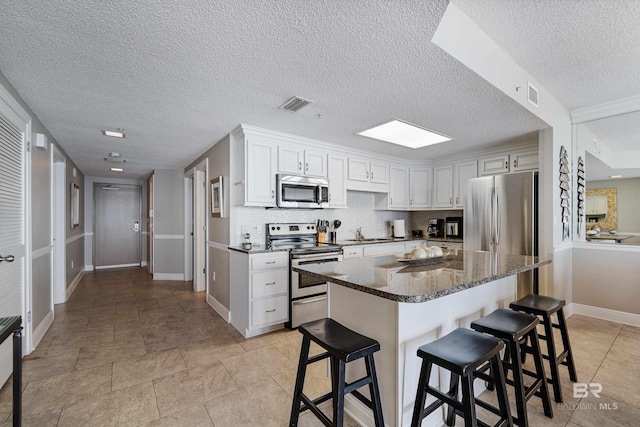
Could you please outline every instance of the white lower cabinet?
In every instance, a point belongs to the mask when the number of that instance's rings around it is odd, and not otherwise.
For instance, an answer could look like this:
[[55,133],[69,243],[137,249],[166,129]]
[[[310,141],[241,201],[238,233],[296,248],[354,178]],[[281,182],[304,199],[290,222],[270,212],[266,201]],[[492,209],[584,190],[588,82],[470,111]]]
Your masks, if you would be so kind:
[[284,324],[289,318],[288,308],[289,274],[289,252],[278,252],[251,254],[235,251],[230,251],[230,298],[231,324],[246,338],[283,328]]
[[361,246],[346,246],[344,247],[343,248],[343,255],[344,259],[355,258],[362,258],[363,256],[363,247]]

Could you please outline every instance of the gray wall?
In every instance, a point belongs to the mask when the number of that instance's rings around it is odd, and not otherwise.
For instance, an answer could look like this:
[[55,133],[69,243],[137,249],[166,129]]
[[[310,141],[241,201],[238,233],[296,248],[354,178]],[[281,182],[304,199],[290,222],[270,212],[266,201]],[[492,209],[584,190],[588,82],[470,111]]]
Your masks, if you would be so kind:
[[614,179],[599,181],[588,181],[586,188],[590,189],[613,188],[617,188],[617,202],[618,224],[618,230],[624,232],[633,232],[640,233],[640,178],[629,178],[627,179]]
[[[184,176],[182,170],[154,170],[154,177],[154,267],[154,274],[184,274]],[[157,235],[174,236],[177,238],[158,238]]]
[[[51,310],[52,302],[52,254],[51,249],[52,241],[51,170],[51,154],[53,149],[50,145],[54,143],[67,160],[67,175],[66,206],[70,206],[69,185],[71,179],[70,170],[75,166],[69,157],[26,103],[9,82],[4,75],[0,72],[0,84],[25,110],[31,116],[32,134],[32,145],[34,147],[37,133],[43,134],[47,137],[49,145],[46,150],[33,147],[31,151],[31,237],[31,250],[37,253],[38,257],[33,257],[31,265],[32,269],[32,308],[33,330],[37,329]],[[66,256],[68,264],[72,258],[75,265],[82,267],[84,263],[84,255],[81,250],[79,254],[67,245]],[[72,231],[69,226],[70,222],[69,210],[67,207],[67,239],[84,232],[80,227]],[[82,173],[78,170],[77,182],[82,190]],[[67,285],[74,279],[67,275]]]
[[[189,174],[195,166],[204,160],[208,158],[208,172],[210,180],[219,176],[223,176],[223,192],[225,200],[224,217],[211,217],[210,213],[207,214],[208,228],[209,232],[208,239],[210,243],[228,246],[230,242],[230,214],[231,210],[230,185],[230,139],[228,135],[184,169],[185,174]],[[208,293],[225,307],[229,309],[229,255],[227,250],[209,244],[208,258],[209,270],[208,278],[209,286]],[[216,272],[216,280],[213,281],[212,272]],[[185,266],[186,269],[192,266]]]

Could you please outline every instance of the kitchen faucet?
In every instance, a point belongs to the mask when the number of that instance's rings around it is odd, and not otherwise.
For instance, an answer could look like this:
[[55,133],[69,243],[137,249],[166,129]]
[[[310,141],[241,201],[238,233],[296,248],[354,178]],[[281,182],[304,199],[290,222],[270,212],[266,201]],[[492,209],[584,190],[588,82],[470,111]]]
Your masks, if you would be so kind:
[[362,232],[362,227],[358,227],[356,231],[356,240],[360,241],[365,239],[365,237]]

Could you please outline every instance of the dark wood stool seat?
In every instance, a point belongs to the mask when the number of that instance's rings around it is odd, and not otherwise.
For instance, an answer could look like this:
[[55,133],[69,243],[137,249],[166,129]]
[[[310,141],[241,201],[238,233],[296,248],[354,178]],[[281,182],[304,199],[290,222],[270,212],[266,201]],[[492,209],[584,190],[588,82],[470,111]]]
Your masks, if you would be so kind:
[[[472,322],[471,329],[491,335],[503,341],[507,347],[503,359],[503,363],[506,374],[506,383],[514,387],[517,411],[517,418],[514,418],[514,423],[522,427],[528,426],[528,420],[526,408],[526,402],[534,395],[541,398],[545,415],[551,418],[553,414],[538,340],[536,332],[536,327],[539,322],[538,317],[506,309],[498,309],[488,315]],[[532,372],[522,368],[522,352],[527,352],[533,355],[536,371]],[[524,380],[524,375],[533,376],[534,380],[530,387],[525,387]],[[525,337],[530,338],[531,347],[522,346],[521,342]],[[508,378],[509,369],[513,375],[513,379]],[[491,382],[491,378],[481,377]]]
[[[559,365],[565,365],[568,369],[571,382],[577,382],[577,376],[566,324],[563,309],[566,301],[542,295],[530,294],[521,299],[511,303],[510,308],[514,310],[538,316],[544,328],[544,334],[538,334],[538,338],[546,342],[547,348],[547,354],[542,354],[543,358],[549,360],[550,368],[550,377],[548,381],[553,387],[555,401],[559,403],[563,402],[562,392],[559,371]],[[559,329],[561,335],[563,346],[563,351],[558,354],[556,348],[553,331],[554,328]],[[553,323],[552,317],[555,313],[557,317],[557,323]]]
[[[303,339],[299,362],[289,427],[297,426],[300,413],[308,408],[326,426],[342,427],[344,419],[344,395],[351,393],[373,411],[376,427],[384,427],[381,403],[373,355],[380,349],[380,345],[377,341],[356,332],[329,318],[325,318],[300,325],[299,330],[303,335]],[[326,394],[312,400],[303,393],[304,380],[307,365],[327,358],[330,359],[331,370],[332,392]],[[367,376],[351,383],[346,383],[345,378],[346,363],[356,360],[364,357]],[[330,399],[333,399],[333,420],[331,420],[316,406]],[[315,356],[309,357],[309,351],[311,340],[327,351]],[[367,398],[356,389],[369,385],[371,399]]]
[[[417,350],[417,355],[423,359],[411,426],[416,427],[420,426],[424,418],[446,403],[448,407],[446,424],[453,427],[456,413],[464,418],[466,426],[487,425],[476,419],[475,404],[493,412],[501,416],[496,426],[512,425],[502,366],[500,359],[500,350],[505,347],[501,340],[468,329],[460,328],[437,340],[422,346]],[[494,407],[474,397],[473,383],[477,368],[489,363],[495,382],[499,408]],[[445,393],[429,385],[429,379],[433,363],[451,372],[449,391]],[[425,408],[425,404],[428,394],[434,396],[437,400]],[[460,379],[462,384],[462,401],[458,401],[458,389]]]

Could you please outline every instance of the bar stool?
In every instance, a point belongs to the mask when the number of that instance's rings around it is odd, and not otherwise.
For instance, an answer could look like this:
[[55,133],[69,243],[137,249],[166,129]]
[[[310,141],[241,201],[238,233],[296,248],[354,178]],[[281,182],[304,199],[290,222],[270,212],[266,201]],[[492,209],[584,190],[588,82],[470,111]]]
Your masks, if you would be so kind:
[[[289,426],[296,427],[301,412],[308,409],[326,426],[342,427],[344,418],[344,398],[346,394],[351,393],[373,411],[376,427],[384,427],[383,415],[374,362],[373,354],[380,349],[380,345],[377,341],[357,333],[329,318],[325,318],[300,325],[299,330],[303,335],[302,345],[301,349]],[[312,400],[303,393],[303,388],[307,365],[327,358],[330,358],[332,388],[331,392]],[[345,380],[345,371],[346,363],[356,360],[364,357],[367,376],[349,384]],[[333,399],[333,420],[330,419],[316,406],[330,399]],[[327,351],[315,356],[309,357],[309,351],[311,340]],[[368,384],[371,399],[367,398],[356,390]]]
[[[471,329],[491,335],[502,340],[507,346],[503,359],[503,364],[505,369],[506,383],[514,387],[517,411],[517,418],[514,418],[514,423],[522,427],[528,426],[526,403],[531,397],[535,395],[541,398],[545,415],[552,419],[553,414],[545,376],[540,347],[536,332],[536,327],[539,322],[538,317],[506,309],[498,309],[490,314],[471,323]],[[536,373],[523,369],[521,360],[523,351],[533,355]],[[524,381],[524,375],[536,378],[530,387],[525,387]],[[530,339],[531,347],[521,346],[521,341],[526,337]],[[513,372],[513,380],[508,379],[508,369]]]
[[[423,419],[444,404],[448,405],[446,424],[453,427],[455,420],[455,415],[463,416],[466,427],[476,427],[479,423],[476,417],[475,404],[501,416],[496,426],[513,426],[507,397],[502,364],[500,360],[500,350],[504,348],[502,341],[464,328],[460,328],[437,340],[422,346],[417,350],[417,355],[423,359],[411,425],[413,427],[419,427]],[[474,375],[477,368],[489,363],[495,382],[499,408],[494,407],[485,402],[475,398],[473,387]],[[449,390],[446,394],[428,385],[433,363],[451,372]],[[425,408],[426,399],[429,393],[437,399]],[[458,401],[458,388],[460,379],[462,384],[462,401]]]
[[[562,364],[568,367],[569,375],[571,382],[577,382],[577,376],[565,320],[563,312],[564,300],[554,298],[535,294],[529,294],[521,299],[511,303],[510,308],[517,311],[527,313],[539,317],[544,328],[544,334],[538,334],[538,338],[545,341],[547,345],[547,354],[543,354],[543,358],[549,360],[551,377],[548,381],[553,387],[555,401],[559,403],[563,402],[562,392],[558,367]],[[553,328],[559,329],[561,335],[563,346],[563,351],[559,354],[557,354],[553,332]],[[553,313],[557,315],[558,324],[552,322],[552,318]]]

